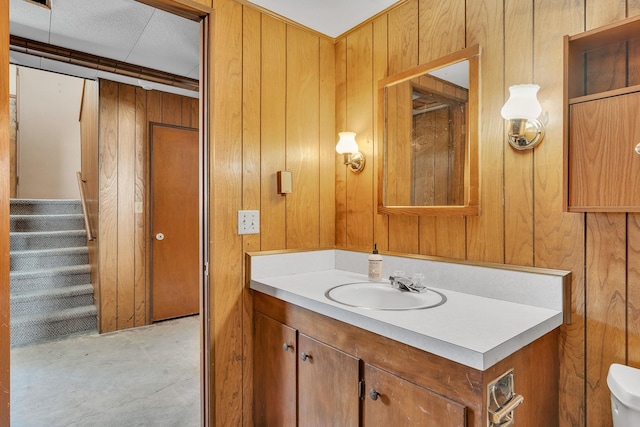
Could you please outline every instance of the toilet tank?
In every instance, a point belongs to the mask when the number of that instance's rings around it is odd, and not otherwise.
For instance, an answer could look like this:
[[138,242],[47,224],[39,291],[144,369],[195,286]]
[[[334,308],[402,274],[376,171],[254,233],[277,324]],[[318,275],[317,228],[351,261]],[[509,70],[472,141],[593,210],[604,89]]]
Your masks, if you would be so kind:
[[614,427],[629,427],[640,426],[640,370],[635,368],[619,364],[611,364],[607,378],[607,383],[611,393],[611,399],[613,422]]

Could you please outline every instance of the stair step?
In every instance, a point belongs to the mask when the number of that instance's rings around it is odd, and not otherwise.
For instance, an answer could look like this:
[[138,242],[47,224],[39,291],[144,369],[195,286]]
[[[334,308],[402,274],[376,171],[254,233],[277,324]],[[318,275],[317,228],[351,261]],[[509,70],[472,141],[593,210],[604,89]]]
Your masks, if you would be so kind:
[[59,288],[31,291],[11,294],[10,300],[11,316],[20,316],[30,314],[49,312],[94,304],[93,295],[93,286],[90,284],[84,284]]
[[82,332],[97,332],[97,325],[96,316],[97,311],[94,305],[59,310],[52,312],[30,315],[12,316],[11,321],[11,347],[24,345],[38,341],[47,340],[75,334]]
[[82,230],[46,231],[20,232],[10,232],[10,245],[11,251],[16,251],[42,249],[48,249],[70,247],[86,246],[86,232],[83,228]]
[[47,214],[82,214],[82,206],[80,200],[74,199],[10,199],[10,213],[22,215]]
[[88,247],[83,247],[61,248],[51,249],[16,251],[11,251],[10,256],[10,267],[11,271],[24,270],[37,270],[47,268],[88,264]]
[[36,270],[19,270],[10,272],[10,279],[11,293],[57,288],[90,283],[91,271],[91,267],[87,264],[82,265],[48,268]]
[[39,231],[55,231],[78,230],[84,229],[84,218],[83,214],[70,214],[48,215],[23,215],[19,214],[10,216],[10,231],[18,232]]

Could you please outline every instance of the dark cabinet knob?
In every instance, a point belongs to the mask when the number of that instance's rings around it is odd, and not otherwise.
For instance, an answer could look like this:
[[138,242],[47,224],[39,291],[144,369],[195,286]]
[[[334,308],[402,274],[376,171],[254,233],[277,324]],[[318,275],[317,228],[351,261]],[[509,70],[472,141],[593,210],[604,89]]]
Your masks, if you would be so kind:
[[378,399],[379,395],[379,394],[376,390],[372,389],[371,389],[369,393],[370,398],[375,401],[376,400]]

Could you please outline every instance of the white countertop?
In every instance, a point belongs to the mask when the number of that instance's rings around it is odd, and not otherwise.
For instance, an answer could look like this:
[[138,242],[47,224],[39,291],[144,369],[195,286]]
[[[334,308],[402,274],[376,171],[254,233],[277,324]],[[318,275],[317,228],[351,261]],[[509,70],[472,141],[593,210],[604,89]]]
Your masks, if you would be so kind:
[[[374,310],[347,306],[329,299],[324,295],[330,288],[342,284],[368,281],[365,274],[333,268],[330,264],[315,263],[311,269],[316,271],[307,271],[299,266],[280,275],[266,276],[252,273],[250,288],[296,305],[409,345],[479,370],[485,370],[501,360],[561,325],[563,321],[562,311],[554,309],[514,302],[428,285],[428,287],[445,295],[448,300],[443,305],[426,309],[399,311]],[[265,273],[276,273],[270,267]]]

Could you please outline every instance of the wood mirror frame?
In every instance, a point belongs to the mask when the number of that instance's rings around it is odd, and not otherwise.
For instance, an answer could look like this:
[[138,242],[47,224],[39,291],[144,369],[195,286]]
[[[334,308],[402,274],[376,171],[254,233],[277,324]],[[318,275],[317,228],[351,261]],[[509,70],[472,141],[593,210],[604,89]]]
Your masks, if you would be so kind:
[[[383,136],[379,140],[378,197],[378,212],[386,214],[471,216],[479,216],[479,151],[478,147],[479,119],[479,71],[480,49],[479,44],[459,51],[380,80],[378,84],[378,99],[379,105],[378,120],[379,134]],[[458,189],[459,196],[449,197],[455,204],[435,204],[427,206],[415,206],[411,203],[406,203],[407,199],[416,197],[404,195],[404,199],[393,192],[393,200],[403,199],[403,203],[385,203],[391,192],[387,187],[389,174],[393,176],[391,180],[398,182],[410,181],[401,188],[403,193],[413,193],[413,173],[414,167],[410,148],[404,151],[404,156],[407,160],[407,172],[400,174],[389,169],[389,152],[394,153],[394,150],[414,144],[412,102],[402,107],[412,118],[402,129],[411,140],[406,144],[395,147],[398,131],[395,127],[394,137],[389,136],[389,124],[399,117],[397,101],[387,102],[387,92],[399,90],[401,84],[408,83],[406,93],[408,100],[411,96],[411,91],[420,77],[424,79],[426,74],[445,67],[468,60],[469,77],[468,82],[468,100],[465,106],[465,134],[461,144],[464,160],[459,162],[464,165],[457,179],[463,186]],[[393,114],[389,114],[386,108],[393,109]],[[452,178],[444,177],[445,181]],[[447,151],[446,156],[450,156]]]

